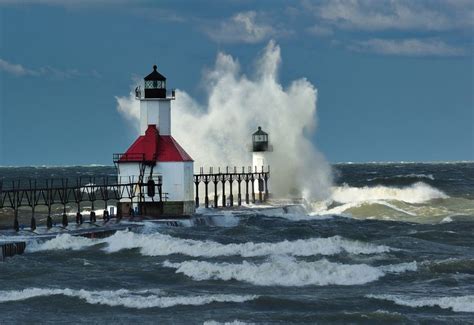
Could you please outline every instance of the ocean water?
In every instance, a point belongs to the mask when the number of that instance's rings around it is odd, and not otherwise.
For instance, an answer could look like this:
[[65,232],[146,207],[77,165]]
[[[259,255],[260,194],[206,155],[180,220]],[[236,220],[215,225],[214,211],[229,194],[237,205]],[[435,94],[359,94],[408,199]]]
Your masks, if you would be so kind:
[[[200,213],[210,220],[210,224],[191,227],[164,227],[149,222],[139,231],[121,231],[106,239],[77,238],[64,234],[50,240],[30,243],[24,255],[11,258],[0,264],[0,323],[140,323],[206,324],[331,323],[474,323],[474,162],[431,164],[400,163],[382,164],[334,164],[336,182],[329,200],[284,209],[253,206],[231,211],[199,209]],[[65,168],[0,168],[0,177],[5,180],[20,177],[74,177],[78,175],[96,175],[113,174],[112,167],[69,167]],[[3,211],[2,218],[9,218],[9,214]]]

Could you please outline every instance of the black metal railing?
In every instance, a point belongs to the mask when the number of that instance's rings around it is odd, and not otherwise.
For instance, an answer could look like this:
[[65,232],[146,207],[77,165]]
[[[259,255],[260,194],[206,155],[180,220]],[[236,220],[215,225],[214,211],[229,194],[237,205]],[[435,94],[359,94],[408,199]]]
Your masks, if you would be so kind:
[[[234,206],[234,184],[237,184],[237,204],[242,206],[242,193],[243,195],[242,185],[245,184],[245,203],[249,205],[250,201],[255,204],[257,193],[259,202],[265,202],[269,196],[268,181],[270,177],[270,167],[253,168],[249,166],[246,170],[245,166],[239,169],[236,167],[231,168],[227,167],[225,169],[209,167],[209,172],[205,172],[203,167],[200,168],[200,172],[194,175],[195,191],[195,204],[198,208],[200,204],[199,188],[202,182],[204,185],[204,204],[207,209],[210,205],[209,194],[209,184],[213,184],[214,207],[218,207],[219,194],[221,197],[222,207],[230,206]],[[229,196],[226,195],[226,186],[229,191]],[[219,192],[219,186],[221,189]]]
[[31,208],[32,217],[31,220],[32,229],[36,227],[35,213],[38,206],[43,206],[47,207],[47,224],[51,225],[52,205],[61,205],[63,208],[63,223],[67,223],[67,217],[66,213],[68,204],[75,204],[77,207],[77,213],[80,214],[81,205],[85,202],[91,202],[91,211],[94,211],[96,201],[103,201],[105,210],[107,211],[108,201],[119,201],[123,199],[140,202],[145,201],[145,198],[150,191],[154,193],[153,197],[157,194],[159,203],[163,201],[162,190],[162,180],[161,175],[145,179],[138,177],[122,177],[119,179],[116,177],[79,177],[74,180],[69,178],[57,179],[21,179],[8,182],[4,182],[0,181],[0,209],[9,208],[14,210],[14,228],[18,231],[18,213],[20,207],[27,207]]

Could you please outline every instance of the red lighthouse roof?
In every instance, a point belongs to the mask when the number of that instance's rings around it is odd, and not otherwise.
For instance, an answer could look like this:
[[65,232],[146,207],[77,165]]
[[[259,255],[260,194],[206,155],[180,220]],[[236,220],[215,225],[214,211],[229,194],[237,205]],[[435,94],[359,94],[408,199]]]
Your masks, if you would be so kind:
[[122,155],[118,161],[119,163],[128,162],[154,161],[163,162],[178,162],[193,161],[193,160],[172,136],[166,136],[160,135],[155,125],[149,125],[144,135],[140,136],[130,147],[125,154]]

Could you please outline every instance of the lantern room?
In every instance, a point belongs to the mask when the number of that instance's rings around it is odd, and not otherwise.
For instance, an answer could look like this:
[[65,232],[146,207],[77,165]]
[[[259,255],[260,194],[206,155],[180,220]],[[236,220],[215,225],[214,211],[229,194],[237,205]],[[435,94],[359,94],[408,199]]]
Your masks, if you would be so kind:
[[157,71],[157,65],[153,65],[153,71],[149,75],[144,78],[145,98],[166,98],[166,77],[165,77]]
[[256,152],[267,151],[269,147],[268,142],[268,134],[262,130],[263,129],[259,126],[257,131],[253,133],[252,137],[253,151],[254,152]]

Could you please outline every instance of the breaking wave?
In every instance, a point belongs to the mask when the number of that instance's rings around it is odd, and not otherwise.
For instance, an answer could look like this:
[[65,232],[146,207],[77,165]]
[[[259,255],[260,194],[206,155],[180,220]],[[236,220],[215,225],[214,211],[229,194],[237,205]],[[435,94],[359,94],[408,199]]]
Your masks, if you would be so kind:
[[101,241],[95,240],[79,236],[72,236],[69,234],[61,234],[49,240],[40,242],[40,241],[28,243],[26,251],[33,252],[53,250],[79,250],[95,245]]
[[379,185],[373,186],[355,187],[345,184],[341,186],[333,188],[331,198],[325,201],[311,203],[311,215],[317,215],[322,216],[335,215],[367,219],[375,218],[379,219],[396,220],[402,220],[420,222],[440,222],[448,216],[469,214],[472,205],[469,201],[454,203],[460,200],[455,198],[451,198],[444,192],[432,186],[422,182],[418,182],[408,186],[399,187]]
[[391,301],[399,305],[417,308],[418,307],[433,307],[437,306],[443,309],[450,309],[456,312],[474,312],[474,295],[461,296],[455,297],[434,297],[414,298],[397,295],[367,295],[366,297],[375,299]]
[[345,239],[339,236],[324,238],[301,239],[293,241],[283,241],[275,243],[264,242],[260,243],[246,242],[248,243],[241,243],[223,244],[209,240],[203,241],[177,238],[169,235],[157,233],[144,235],[131,232],[122,232],[117,233],[106,240],[109,245],[105,248],[107,252],[116,252],[125,249],[140,248],[141,254],[149,256],[164,256],[174,254],[179,254],[197,257],[206,257],[229,256],[238,255],[244,257],[262,256],[278,254],[286,254],[296,256],[333,255],[339,254],[345,252],[351,254],[372,254],[388,252],[391,250],[388,246],[379,246],[363,242]]
[[164,296],[159,289],[152,290],[134,291],[123,289],[112,291],[90,291],[82,289],[76,290],[67,288],[63,289],[31,288],[22,290],[0,291],[0,303],[25,300],[40,297],[46,297],[56,295],[60,295],[78,298],[90,304],[98,304],[112,306],[112,307],[119,306],[138,309],[153,308],[166,308],[181,305],[203,305],[218,302],[235,302],[239,303],[257,299],[259,296],[251,295],[240,295],[224,294],[185,296]]
[[332,200],[341,203],[345,203],[366,202],[386,200],[401,201],[408,203],[423,203],[435,199],[444,199],[449,197],[445,193],[429,185],[422,182],[418,182],[414,184],[403,188],[398,187],[376,186],[370,187],[366,186],[362,187],[351,187],[346,184],[342,186],[333,188]]
[[199,257],[237,256],[248,257],[263,256],[281,254],[296,256],[334,255],[342,253],[355,254],[376,254],[388,252],[394,249],[383,245],[375,245],[358,241],[346,239],[340,236],[321,238],[301,239],[293,241],[286,240],[274,243],[267,242],[255,243],[251,242],[224,244],[208,240],[204,241],[178,238],[166,234],[156,233],[136,233],[128,231],[119,231],[110,237],[102,239],[91,239],[63,234],[44,242],[35,242],[28,246],[28,251],[33,252],[53,250],[78,250],[101,244],[107,244],[104,250],[109,253],[114,253],[122,250],[139,248],[142,255],[149,256],[164,256],[176,254]]
[[314,285],[318,286],[335,285],[360,285],[375,281],[389,273],[397,273],[416,270],[416,263],[405,263],[398,265],[375,267],[364,264],[345,264],[330,262],[325,259],[312,262],[301,261],[285,256],[276,256],[261,264],[244,261],[240,264],[222,263],[214,263],[203,261],[187,261],[176,263],[165,261],[162,266],[176,269],[176,273],[181,273],[197,281],[210,280],[222,280],[226,281],[233,280],[241,281],[261,286],[301,286]]

